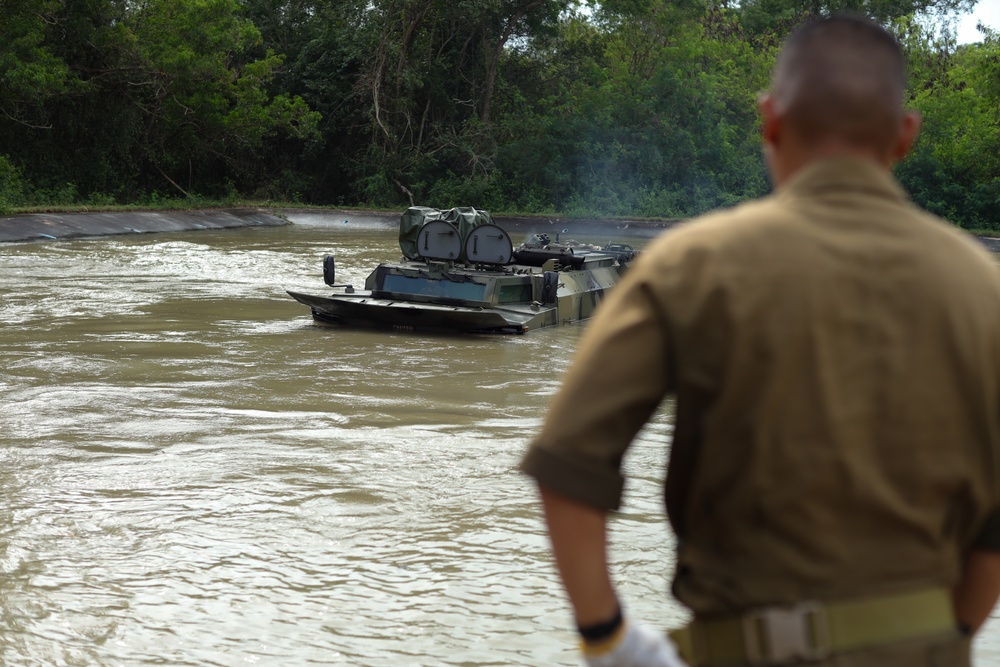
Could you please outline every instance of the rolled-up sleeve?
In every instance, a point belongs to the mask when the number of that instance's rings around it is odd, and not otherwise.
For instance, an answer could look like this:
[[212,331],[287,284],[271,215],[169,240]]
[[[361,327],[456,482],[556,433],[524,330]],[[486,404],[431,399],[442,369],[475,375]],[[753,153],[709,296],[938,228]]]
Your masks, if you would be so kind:
[[633,439],[669,391],[670,336],[662,306],[654,294],[651,265],[639,263],[611,293],[582,337],[576,356],[551,404],[541,432],[532,440],[520,468],[546,488],[598,509],[613,510],[619,507],[625,482],[620,471],[622,458]]

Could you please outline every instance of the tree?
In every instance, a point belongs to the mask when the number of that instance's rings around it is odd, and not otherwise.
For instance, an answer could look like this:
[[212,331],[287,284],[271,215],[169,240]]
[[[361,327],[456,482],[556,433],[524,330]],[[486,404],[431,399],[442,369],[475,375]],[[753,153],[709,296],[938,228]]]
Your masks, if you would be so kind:
[[300,99],[283,94],[269,95],[266,89],[283,60],[272,52],[255,59],[247,55],[261,38],[251,23],[238,18],[236,0],[149,0],[141,4],[119,0],[83,0],[45,5],[50,12],[33,20],[26,8],[23,21],[5,25],[4,31],[19,29],[24,44],[32,43],[33,67],[50,75],[33,79],[34,88],[23,95],[34,107],[10,95],[6,108],[18,110],[0,128],[0,153],[16,156],[30,180],[44,188],[56,188],[68,182],[83,195],[89,192],[115,193],[127,198],[149,189],[172,190],[180,194],[219,193],[228,179],[246,190],[260,189],[271,175],[261,152],[284,142],[308,142],[314,135],[318,118]]
[[55,55],[46,43],[46,35],[57,18],[61,4],[55,0],[42,1],[32,0],[8,0],[3,3],[4,19],[0,46],[0,116],[17,127],[38,129],[48,126],[45,104],[48,100],[78,88],[78,83],[66,63]]
[[971,11],[979,0],[721,0],[722,6],[735,10],[741,16],[741,21],[751,34],[757,36],[775,32],[780,40],[792,29],[807,18],[847,12],[866,16],[884,25],[901,18],[917,15],[946,15]]
[[911,71],[911,104],[923,115],[923,129],[911,155],[898,169],[899,176],[918,204],[965,227],[987,229],[1000,229],[1000,124],[1000,35],[986,30],[983,43],[956,47],[953,35],[936,33],[912,21],[901,21],[897,27],[910,55]]
[[359,195],[354,185],[357,174],[353,166],[370,141],[365,93],[358,84],[360,74],[370,54],[366,15],[367,3],[360,0],[243,0],[242,13],[260,30],[263,41],[255,52],[262,56],[268,49],[285,57],[283,66],[276,71],[270,87],[273,94],[283,93],[302,99],[309,107],[323,116],[317,128],[321,136],[300,152],[286,168],[294,182],[288,186],[308,200],[321,201],[356,200]]
[[552,195],[552,205],[559,209],[599,215],[686,216],[763,193],[767,188],[757,135],[753,99],[766,80],[774,54],[769,50],[757,50],[737,36],[710,36],[703,25],[707,10],[703,5],[647,0],[605,6],[594,25],[581,17],[567,23],[562,36],[547,45],[552,52],[542,57],[550,66],[548,91],[539,94],[540,101],[530,124],[507,149],[500,169],[519,184],[542,183]]
[[461,2],[442,0],[383,0],[373,3],[367,24],[378,29],[371,33],[372,55],[360,80],[369,96],[373,148],[364,164],[371,193],[386,197],[385,187],[391,185],[410,202],[436,170],[474,178],[487,177],[493,170],[500,124],[495,122],[500,72],[513,44],[523,45],[545,30],[555,30],[559,13],[569,5],[569,0],[468,0]]

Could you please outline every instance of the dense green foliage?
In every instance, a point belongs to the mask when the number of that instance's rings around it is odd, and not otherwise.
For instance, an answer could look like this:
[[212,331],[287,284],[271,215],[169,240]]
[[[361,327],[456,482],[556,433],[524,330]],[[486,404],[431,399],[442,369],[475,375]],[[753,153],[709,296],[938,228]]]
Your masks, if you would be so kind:
[[846,9],[866,13],[898,32],[912,62],[912,104],[926,115],[925,133],[899,173],[919,203],[966,226],[991,227],[1000,218],[1000,37],[988,33],[981,44],[957,47],[947,32],[930,29],[913,18],[967,11],[976,0],[611,0],[598,4],[556,0],[0,0],[0,210],[35,203],[149,203],[173,197],[197,202],[248,197],[322,204],[398,207],[412,202],[441,207],[470,203],[495,210],[590,215],[685,216],[762,194],[769,188],[761,158],[754,101],[766,84],[778,47],[788,31],[808,16]]
[[918,26],[902,23],[900,28],[910,52],[912,106],[923,113],[922,133],[910,157],[898,167],[898,173],[916,202],[931,211],[971,228],[1000,229],[1000,34],[986,33],[984,43],[956,50],[948,38],[936,38]]

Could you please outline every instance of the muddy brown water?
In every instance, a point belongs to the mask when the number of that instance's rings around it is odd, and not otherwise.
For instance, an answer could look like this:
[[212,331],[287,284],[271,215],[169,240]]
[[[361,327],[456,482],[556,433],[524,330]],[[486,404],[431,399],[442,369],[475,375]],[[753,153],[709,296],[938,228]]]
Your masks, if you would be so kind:
[[[568,608],[557,586],[531,484],[514,469],[528,437],[538,425],[584,327],[567,326],[516,337],[453,337],[345,330],[316,324],[283,290],[323,291],[320,260],[333,252],[343,280],[359,284],[377,262],[399,257],[394,229],[315,216],[288,227],[123,236],[60,242],[0,244],[0,663],[8,667],[193,665],[496,666],[578,664]],[[672,547],[661,508],[660,487],[671,424],[668,404],[643,432],[625,464],[630,477],[624,512],[613,521],[614,570],[631,615],[658,627],[678,626],[686,613],[666,596]],[[975,645],[980,664],[1000,663],[1000,627],[993,623]]]

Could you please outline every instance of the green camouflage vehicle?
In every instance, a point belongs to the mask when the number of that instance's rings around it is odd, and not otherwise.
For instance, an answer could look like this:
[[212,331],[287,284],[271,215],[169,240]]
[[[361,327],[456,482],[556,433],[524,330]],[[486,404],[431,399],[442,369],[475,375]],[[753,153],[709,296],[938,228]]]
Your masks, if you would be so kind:
[[528,331],[589,318],[607,290],[614,286],[638,253],[629,244],[611,244],[601,247],[569,241],[552,241],[546,234],[536,234],[515,249],[507,232],[493,223],[489,213],[469,207],[441,210],[413,206],[401,216],[399,238],[404,257],[398,262],[382,263],[368,276],[363,290],[336,284],[335,261],[331,255],[324,258],[324,281],[338,291],[325,297],[288,291],[291,296],[310,308],[315,320],[349,326],[374,326],[431,331],[522,334]]

